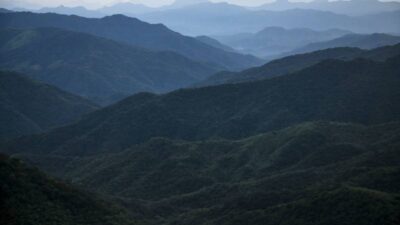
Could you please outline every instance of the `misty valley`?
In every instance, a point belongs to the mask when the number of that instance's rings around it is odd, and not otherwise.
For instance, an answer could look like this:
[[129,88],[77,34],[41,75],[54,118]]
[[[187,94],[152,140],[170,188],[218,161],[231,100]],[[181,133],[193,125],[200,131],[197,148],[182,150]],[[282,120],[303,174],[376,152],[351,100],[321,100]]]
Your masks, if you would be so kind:
[[267,1],[194,0],[156,1],[80,1],[5,0],[0,2],[0,224],[9,225],[331,225],[400,225],[400,1],[359,0]]

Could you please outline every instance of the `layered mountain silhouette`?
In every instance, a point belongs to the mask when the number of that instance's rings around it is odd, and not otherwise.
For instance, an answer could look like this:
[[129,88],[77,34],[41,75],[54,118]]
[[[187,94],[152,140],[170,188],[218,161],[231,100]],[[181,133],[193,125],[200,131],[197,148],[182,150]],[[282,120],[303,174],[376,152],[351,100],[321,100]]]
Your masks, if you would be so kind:
[[56,88],[24,77],[18,73],[0,71],[0,125],[0,140],[12,138],[24,135],[42,132],[51,128],[71,123],[79,119],[82,115],[93,111],[99,107],[93,103],[85,99],[60,90]]
[[159,51],[173,51],[194,60],[232,70],[237,70],[257,65],[262,62],[255,57],[231,52],[227,52],[210,46],[191,37],[184,36],[169,29],[165,26],[161,24],[151,24],[143,22],[137,19],[121,15],[117,15],[101,18],[103,19],[91,19],[75,16],[69,16],[54,14],[39,14],[24,12],[18,13],[6,13],[0,14],[0,28],[27,28],[52,27],[91,34],[138,47]]
[[61,5],[62,6],[54,7],[45,7],[38,10],[36,10],[33,12],[40,13],[54,13],[68,15],[75,15],[90,18],[98,18],[103,17],[107,14],[102,14],[104,13],[96,11],[92,10],[89,10],[84,7],[68,7]]
[[196,39],[204,43],[214,47],[217,48],[221,49],[225,51],[232,52],[236,52],[236,50],[231,47],[227,45],[222,44],[222,43],[215,39],[204,35],[200,36],[197,36]]
[[142,20],[154,23],[163,23],[172,29],[187,35],[206,35],[210,36],[219,35],[230,35],[239,33],[258,32],[266,27],[275,26],[282,27],[290,29],[295,28],[306,28],[315,30],[342,29],[358,33],[370,33],[374,32],[389,33],[400,33],[400,29],[397,22],[399,20],[400,10],[393,9],[389,12],[378,12],[371,14],[359,16],[350,16],[323,10],[305,9],[298,8],[281,11],[271,10],[259,10],[249,9],[223,2],[215,3],[207,2],[184,7],[147,13],[137,16]]
[[265,57],[277,55],[294,50],[294,49],[299,48],[311,43],[325,41],[329,41],[343,36],[350,33],[349,31],[333,29],[334,30],[316,31],[309,29],[300,28],[292,29],[287,29],[280,27],[268,27],[256,33],[245,33],[226,36],[215,37],[221,42],[234,48],[239,51],[244,53],[256,55],[260,57]]
[[[281,0],[253,9],[225,3],[214,3],[207,0],[178,0],[170,5],[157,8],[126,2],[91,10],[81,7],[42,8],[39,13],[0,11],[0,224],[15,225],[244,225],[400,225],[400,50],[399,28],[400,3],[371,0],[292,2]],[[7,1],[2,5],[11,6],[20,3]],[[127,16],[137,16],[151,24]],[[181,35],[168,27],[192,36]]]
[[322,42],[312,43],[302,47],[285,54],[290,55],[309,52],[325,49],[339,47],[354,47],[364,49],[371,49],[388,45],[394,45],[400,43],[400,36],[389,35],[387,34],[376,33],[374,34],[365,35],[361,34],[349,34],[335,39]]
[[[0,68],[19,71],[25,73],[30,77],[56,86],[69,92],[89,98],[101,104],[107,104],[132,94],[143,91],[164,92],[184,87],[204,79],[219,69],[207,64],[196,62],[173,52],[155,52],[141,48],[134,47],[87,34],[51,28],[39,28],[22,30],[14,29],[6,29],[0,30],[1,35]],[[50,43],[51,48],[47,47]]]
[[295,72],[316,64],[324,60],[331,59],[352,60],[350,59],[361,58],[370,59],[376,61],[382,61],[400,54],[400,44],[392,46],[387,46],[369,50],[364,50],[357,48],[341,47],[343,48],[330,48],[309,53],[293,55],[274,60],[260,67],[253,68],[239,72],[220,72],[197,84],[194,86],[209,86],[227,83],[233,83],[253,81],[271,78],[284,75]]
[[7,144],[6,151],[12,153],[21,152],[50,153],[54,152],[64,155],[92,155],[101,152],[115,152],[156,137],[190,140],[202,140],[215,137],[232,138],[239,138],[286,127],[303,122],[323,120],[367,124],[376,124],[398,120],[400,115],[399,100],[399,56],[383,62],[376,62],[364,59],[358,59],[351,61],[327,60],[287,76],[256,82],[176,91],[165,95],[159,95],[142,93],[126,99],[112,106],[88,115],[78,123],[44,134],[16,140]]
[[312,9],[316,10],[329,11],[341,14],[352,15],[352,16],[359,15],[365,15],[384,12],[389,12],[397,10],[400,10],[400,3],[395,1],[391,1],[385,2],[377,0],[358,0],[340,1],[318,0],[314,0],[310,2],[293,2],[286,0],[278,0],[271,3],[267,3],[257,8],[259,9],[274,10],[282,11],[280,10],[299,9]]

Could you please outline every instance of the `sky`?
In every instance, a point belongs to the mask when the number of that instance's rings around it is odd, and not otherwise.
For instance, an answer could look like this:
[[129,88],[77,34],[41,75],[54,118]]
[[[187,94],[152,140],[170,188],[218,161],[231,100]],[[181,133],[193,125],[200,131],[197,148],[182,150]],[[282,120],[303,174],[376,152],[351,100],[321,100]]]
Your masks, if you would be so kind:
[[[84,6],[91,9],[102,8],[100,7],[107,5],[111,5],[120,2],[126,2],[139,3],[154,7],[171,4],[175,0],[0,0],[0,7],[12,8],[15,7],[33,8],[48,7],[53,7],[61,5],[68,6]],[[259,5],[273,1],[274,0],[210,0],[216,2],[226,1],[235,4],[243,5],[248,6],[254,6]],[[311,1],[309,0],[291,0],[294,1]]]

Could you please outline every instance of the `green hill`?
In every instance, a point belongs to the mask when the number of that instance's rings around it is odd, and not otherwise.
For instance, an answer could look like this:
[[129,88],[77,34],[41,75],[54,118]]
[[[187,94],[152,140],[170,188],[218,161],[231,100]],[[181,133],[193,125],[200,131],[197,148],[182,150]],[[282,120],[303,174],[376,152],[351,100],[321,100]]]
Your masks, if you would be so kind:
[[42,132],[51,128],[71,123],[75,121],[84,114],[91,112],[99,107],[87,100],[60,90],[54,87],[22,77],[21,75],[13,72],[0,72],[0,140],[34,133]]
[[328,224],[387,225],[396,225],[400,218],[400,180],[399,123],[392,123],[368,127],[351,124],[323,122],[316,122],[303,124],[237,141],[219,140],[194,142],[176,141],[160,138],[153,139],[145,143],[133,146],[120,153],[99,155],[87,157],[63,157],[56,152],[49,155],[19,155],[50,172],[95,191],[119,197],[132,212],[138,214],[141,221],[150,224],[181,224],[185,225],[226,224],[291,224],[324,225]]
[[110,103],[135,93],[143,91],[162,92],[184,87],[204,79],[218,70],[215,67],[193,61],[173,52],[154,52],[144,49],[122,44],[109,40],[86,34],[51,28],[21,30],[11,29],[0,30],[0,68],[23,72],[33,78],[50,84],[72,93],[83,96],[102,104]]
[[144,93],[132,96],[114,105],[88,115],[78,123],[41,135],[17,140],[4,148],[9,152],[39,152],[46,153],[55,152],[66,155],[88,155],[103,152],[115,152],[148,140],[153,137],[165,137],[174,139],[199,140],[220,137],[236,139],[282,128],[307,121],[316,121],[320,120],[372,124],[388,122],[400,119],[400,96],[399,57],[383,62],[376,62],[360,59],[348,62],[336,60],[328,60],[293,74],[263,81],[176,91],[165,95],[157,95]]
[[53,179],[33,168],[31,168],[16,159],[10,158],[4,155],[0,155],[0,223],[10,225],[24,225],[28,224],[33,225],[37,224],[44,225],[96,225],[100,224],[109,225],[122,225],[135,224],[128,219],[127,213],[123,210],[106,201],[100,199],[96,196],[71,187],[57,180]]

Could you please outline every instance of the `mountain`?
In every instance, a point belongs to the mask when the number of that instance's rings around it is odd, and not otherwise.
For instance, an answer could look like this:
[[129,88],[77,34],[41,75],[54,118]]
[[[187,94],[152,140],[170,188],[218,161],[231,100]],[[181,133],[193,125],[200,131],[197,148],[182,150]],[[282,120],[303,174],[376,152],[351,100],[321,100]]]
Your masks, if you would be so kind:
[[223,44],[217,40],[207,36],[202,35],[204,36],[197,36],[196,39],[206,44],[216,48],[221,49],[225,51],[232,52],[236,52],[236,50],[228,46]]
[[171,4],[163,7],[163,9],[167,8],[182,8],[182,7],[195,5],[203,3],[210,3],[210,1],[208,0],[173,0],[175,1]]
[[280,27],[268,27],[256,33],[245,33],[227,36],[222,36],[216,37],[219,41],[234,48],[235,49],[243,53],[255,55],[259,57],[265,57],[277,55],[299,48],[311,43],[316,42],[326,41],[341,37],[351,32],[336,29],[323,31],[316,31],[309,29],[302,28],[288,29]]
[[91,10],[89,10],[83,7],[66,7],[62,5],[60,6],[52,8],[46,7],[36,10],[33,12],[40,13],[54,13],[66,15],[75,15],[90,18],[99,18],[104,16],[105,14],[102,13],[97,11]]
[[35,79],[54,85],[69,92],[86,97],[101,104],[108,104],[127,96],[141,91],[163,92],[187,86],[200,81],[218,70],[214,67],[193,61],[173,52],[155,52],[112,41],[87,34],[51,28],[25,29],[24,30],[10,29],[0,30],[0,68],[19,71],[24,73]]
[[264,4],[256,9],[275,10],[282,11],[280,10],[299,9],[311,9],[315,10],[328,11],[340,14],[344,14],[354,16],[366,15],[371,14],[400,10],[400,3],[393,1],[389,1],[385,2],[377,0],[357,0],[341,1],[316,0],[309,2],[293,2],[286,0],[278,0],[271,3]]
[[98,106],[82,98],[60,90],[54,87],[22,77],[21,75],[13,72],[0,72],[0,126],[0,140],[41,132],[59,126],[68,124],[80,118],[82,115],[98,109]]
[[339,47],[354,47],[364,49],[371,49],[389,45],[394,45],[400,43],[400,36],[396,36],[385,34],[376,33],[374,34],[365,35],[361,34],[350,34],[331,40],[323,42],[312,43],[305,46],[286,53],[288,55],[303,53],[315,51],[323,49]]
[[391,123],[373,126],[364,126],[346,123],[318,122],[310,122],[280,130],[235,141],[219,140],[195,142],[175,141],[162,138],[156,138],[142,144],[133,146],[117,154],[96,155],[89,157],[63,157],[56,153],[48,155],[25,156],[29,161],[91,190],[119,197],[132,212],[142,212],[139,218],[149,224],[181,224],[185,225],[226,224],[295,224],[318,225],[331,224],[396,225],[400,218],[399,179],[400,163],[399,145],[400,123]]
[[254,33],[271,26],[282,27],[287,29],[302,28],[306,28],[316,30],[340,29],[358,33],[371,33],[375,32],[386,33],[400,33],[400,29],[397,22],[400,17],[400,10],[391,12],[378,13],[369,15],[357,16],[349,16],[326,11],[307,9],[292,9],[283,11],[263,10],[254,10],[226,3],[202,3],[173,9],[169,9],[138,15],[140,19],[153,23],[163,23],[172,29],[187,35],[197,36],[200,35],[217,36],[224,35],[232,35],[240,33]]
[[128,16],[132,16],[140,14],[152,12],[160,9],[155,8],[152,8],[142,4],[138,4],[127,2],[121,2],[110,6],[106,6],[98,10],[98,11],[107,15],[119,14],[123,14]]
[[14,11],[12,11],[4,8],[0,8],[0,13],[10,13]]
[[361,58],[370,59],[376,61],[382,61],[395,56],[400,55],[400,44],[392,46],[387,46],[369,50],[364,50],[357,48],[342,47],[338,48],[330,48],[313,52],[301,54],[296,54],[274,60],[262,66],[253,68],[239,72],[220,72],[215,74],[195,85],[196,87],[217,85],[227,83],[233,83],[246,82],[272,78],[275,77],[284,75],[295,72],[316,64],[324,60],[331,59],[351,60],[357,58]]
[[361,59],[351,61],[327,60],[293,74],[263,81],[175,91],[164,95],[144,93],[132,96],[114,105],[88,115],[78,123],[44,134],[23,138],[7,143],[3,148],[7,153],[30,152],[47,154],[54,153],[62,155],[91,155],[103,152],[117,152],[135,144],[141,143],[155,137],[189,140],[202,140],[220,137],[234,139],[282,128],[303,122],[323,120],[367,124],[375,124],[398,120],[400,113],[400,99],[399,55],[384,62],[377,62]]
[[54,224],[95,225],[99,224],[120,225],[136,224],[127,217],[127,212],[103,200],[96,196],[77,189],[51,178],[34,168],[31,168],[18,160],[1,154],[0,157],[0,193],[1,198],[0,203],[0,223],[9,225],[26,224],[52,225]]
[[23,12],[19,13],[14,13],[0,14],[0,28],[27,28],[52,27],[91,34],[138,47],[159,51],[173,51],[193,60],[214,65],[231,70],[238,70],[261,64],[261,60],[251,56],[230,52],[226,52],[203,43],[191,37],[184,36],[169,29],[161,24],[148,24],[137,19],[128,17],[121,15],[117,15],[101,18],[103,19],[91,19],[74,16],[69,16],[54,14],[39,14]]

